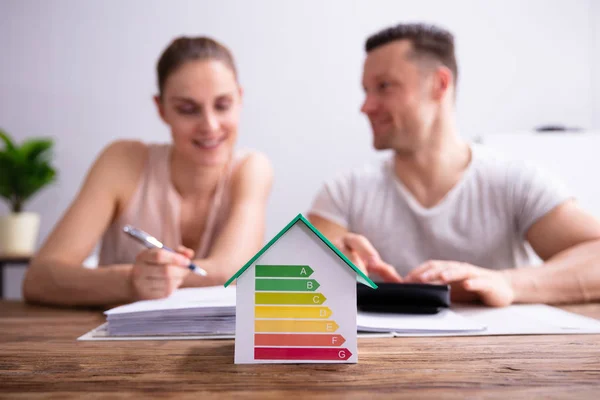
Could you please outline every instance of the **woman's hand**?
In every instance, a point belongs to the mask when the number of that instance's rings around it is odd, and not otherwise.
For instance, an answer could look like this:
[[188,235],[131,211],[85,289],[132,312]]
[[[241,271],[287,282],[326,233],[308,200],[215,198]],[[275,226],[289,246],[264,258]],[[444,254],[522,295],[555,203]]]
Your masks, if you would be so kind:
[[150,249],[142,251],[138,255],[131,271],[131,280],[133,291],[134,300],[140,300],[157,299],[167,297],[175,290],[180,287],[183,281],[190,272],[188,267],[194,255],[192,250],[182,246],[177,248],[177,253],[173,253],[162,249]]

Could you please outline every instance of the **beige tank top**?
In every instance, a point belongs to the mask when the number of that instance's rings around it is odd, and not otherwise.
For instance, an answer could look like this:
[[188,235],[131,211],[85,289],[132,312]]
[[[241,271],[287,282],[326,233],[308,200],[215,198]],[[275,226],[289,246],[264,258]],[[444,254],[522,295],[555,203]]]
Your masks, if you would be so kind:
[[[180,215],[181,200],[172,183],[170,176],[170,144],[150,144],[147,161],[136,191],[123,212],[109,227],[103,236],[99,254],[99,265],[122,264],[133,263],[137,254],[146,248],[121,231],[127,223],[145,231],[159,240],[166,246],[174,248],[181,244]],[[214,240],[227,220],[230,208],[231,183],[230,178],[235,168],[246,156],[248,152],[236,152],[219,180],[208,214],[203,234],[196,252],[195,258],[205,258],[209,252]]]

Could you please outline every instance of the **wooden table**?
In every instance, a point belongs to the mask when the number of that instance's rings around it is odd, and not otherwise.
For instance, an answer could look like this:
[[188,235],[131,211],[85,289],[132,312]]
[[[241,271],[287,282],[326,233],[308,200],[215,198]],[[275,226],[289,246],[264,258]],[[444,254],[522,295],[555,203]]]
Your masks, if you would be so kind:
[[[150,397],[196,399],[246,396],[260,398],[369,398],[378,396],[396,398],[549,398],[600,398],[600,335],[570,335],[426,338],[359,339],[359,363],[352,365],[233,365],[234,344],[232,340],[200,341],[77,342],[76,338],[105,321],[100,311],[57,309],[29,306],[17,302],[1,301],[0,306],[0,398],[62,398],[86,395],[96,398],[145,398]],[[600,319],[600,304],[563,307],[570,311]]]
[[4,283],[3,279],[4,273],[4,267],[10,264],[25,265],[29,264],[31,257],[29,256],[12,256],[0,255],[0,301],[3,297],[3,291]]

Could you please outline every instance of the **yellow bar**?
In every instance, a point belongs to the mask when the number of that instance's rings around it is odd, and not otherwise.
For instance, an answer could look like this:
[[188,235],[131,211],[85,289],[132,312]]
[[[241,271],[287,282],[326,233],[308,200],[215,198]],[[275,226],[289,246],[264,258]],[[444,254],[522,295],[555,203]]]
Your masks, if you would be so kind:
[[324,321],[314,321],[292,320],[255,320],[255,332],[335,332],[339,327],[335,321],[328,320]]
[[271,292],[255,292],[255,304],[291,305],[318,305],[322,304],[326,301],[326,297],[321,293],[293,293]]
[[319,307],[309,306],[305,307],[283,306],[255,306],[255,318],[302,318],[313,319],[328,318],[332,315],[332,311],[327,307]]

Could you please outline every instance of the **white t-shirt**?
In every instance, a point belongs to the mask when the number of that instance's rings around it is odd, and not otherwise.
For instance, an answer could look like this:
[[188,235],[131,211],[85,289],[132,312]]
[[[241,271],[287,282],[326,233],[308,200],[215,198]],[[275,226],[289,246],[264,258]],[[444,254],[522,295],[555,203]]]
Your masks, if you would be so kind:
[[533,254],[524,237],[533,223],[557,206],[570,198],[564,187],[531,165],[503,158],[480,145],[471,145],[472,159],[462,178],[436,206],[429,208],[422,207],[395,175],[393,169],[393,156],[384,161],[369,165],[326,183],[314,201],[310,213],[325,218],[367,238],[379,252],[383,260],[393,265],[402,276],[426,261],[433,259],[460,261],[487,268],[503,269],[531,264]]

